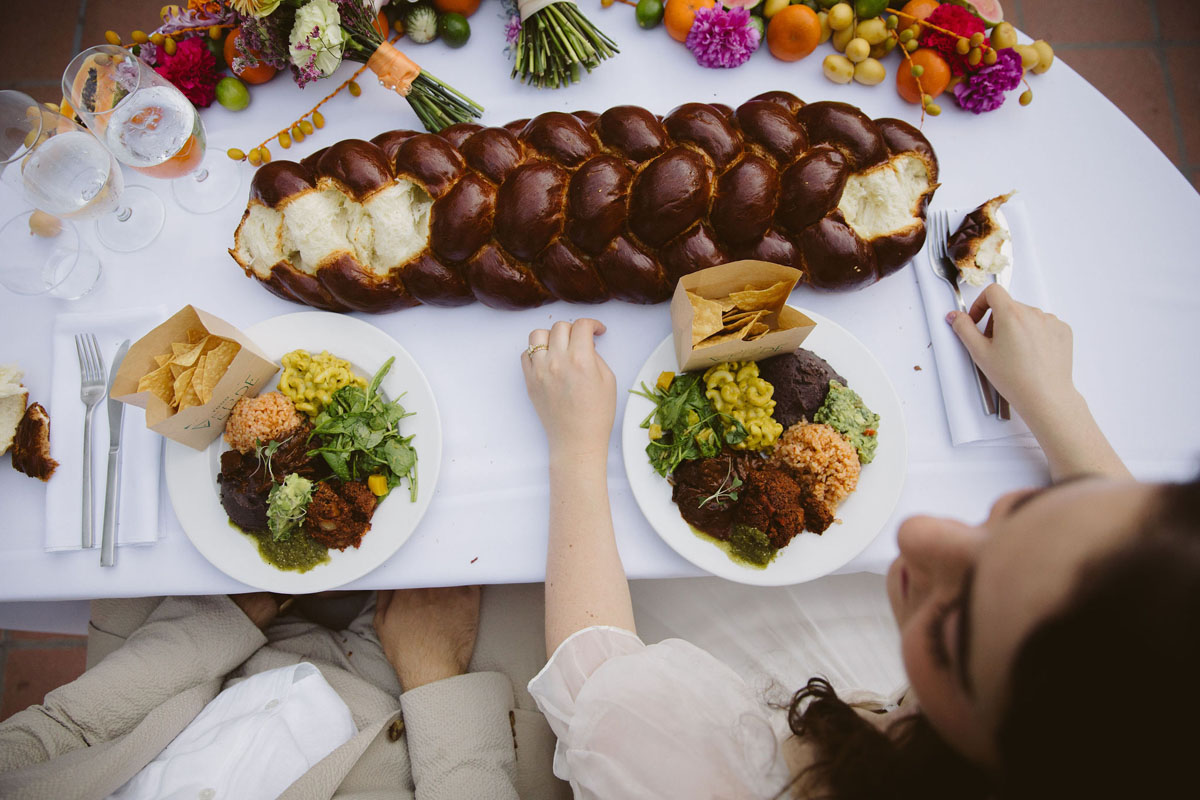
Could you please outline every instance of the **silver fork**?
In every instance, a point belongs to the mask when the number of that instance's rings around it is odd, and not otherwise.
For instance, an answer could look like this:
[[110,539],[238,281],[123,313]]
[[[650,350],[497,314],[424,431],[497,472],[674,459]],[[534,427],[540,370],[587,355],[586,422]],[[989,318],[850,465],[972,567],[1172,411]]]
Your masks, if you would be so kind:
[[106,395],[106,384],[104,362],[94,334],[78,334],[75,338],[81,374],[81,386],[80,399],[86,405],[83,447],[82,514],[82,547],[86,549],[94,547],[94,512],[91,446],[92,442],[92,420],[94,408]]
[[[949,233],[949,220],[947,211],[935,211],[928,214],[928,236],[930,240],[929,256],[930,264],[934,272],[951,286],[959,312],[968,313],[959,284],[960,271],[948,255],[947,244]],[[986,415],[991,416],[997,413],[996,403],[990,383],[980,368],[972,361],[972,365],[984,410]]]

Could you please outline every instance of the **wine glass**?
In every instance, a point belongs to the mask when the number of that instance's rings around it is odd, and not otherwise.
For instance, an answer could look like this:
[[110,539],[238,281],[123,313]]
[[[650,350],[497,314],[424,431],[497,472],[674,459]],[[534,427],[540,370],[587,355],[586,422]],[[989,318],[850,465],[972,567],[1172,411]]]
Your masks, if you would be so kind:
[[99,259],[81,239],[75,227],[70,221],[57,218],[37,211],[25,211],[0,225],[0,285],[19,295],[38,295],[46,293],[64,299],[77,299],[89,293],[97,282],[102,270]]
[[29,96],[14,90],[0,91],[0,165],[4,182],[14,187],[33,206],[55,216],[79,219],[96,219],[97,238],[113,251],[128,252],[145,247],[156,237],[162,226],[164,214],[161,200],[149,190],[133,187],[125,188],[121,168],[112,155],[93,135],[73,121],[40,105]]
[[206,152],[205,130],[195,106],[173,85],[133,54],[114,45],[99,45],[83,51],[74,58],[63,74],[63,93],[76,112],[119,161],[144,174],[170,180],[178,204],[192,213],[211,213],[229,204],[239,189],[240,177],[232,161]]

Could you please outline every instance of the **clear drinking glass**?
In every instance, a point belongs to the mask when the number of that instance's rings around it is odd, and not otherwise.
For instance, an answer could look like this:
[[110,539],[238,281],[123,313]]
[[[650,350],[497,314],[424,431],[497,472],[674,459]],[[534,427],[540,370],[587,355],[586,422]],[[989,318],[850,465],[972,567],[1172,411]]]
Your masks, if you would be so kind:
[[97,238],[109,249],[126,252],[145,247],[156,237],[162,226],[164,213],[161,200],[149,190],[136,187],[125,188],[121,168],[112,155],[93,135],[70,119],[49,110],[21,92],[0,90],[0,165],[4,182],[10,184],[32,205],[55,216],[77,219],[96,219]]
[[237,193],[240,177],[232,160],[206,152],[205,130],[196,109],[176,87],[131,53],[118,46],[100,45],[80,52],[67,67],[63,77],[64,96],[92,132],[106,145],[119,161],[150,177],[172,179],[172,187],[178,204],[192,213],[210,213],[227,205]]
[[99,259],[81,239],[75,226],[68,220],[53,220],[31,227],[31,217],[39,212],[25,211],[0,226],[0,284],[17,294],[34,295],[47,293],[66,299],[76,299],[85,295],[95,286],[101,271]]

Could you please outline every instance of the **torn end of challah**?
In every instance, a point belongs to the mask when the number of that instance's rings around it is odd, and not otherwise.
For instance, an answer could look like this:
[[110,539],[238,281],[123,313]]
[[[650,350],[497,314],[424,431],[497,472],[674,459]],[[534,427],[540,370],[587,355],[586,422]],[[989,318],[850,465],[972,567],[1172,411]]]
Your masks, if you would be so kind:
[[285,260],[301,273],[312,275],[321,267],[349,253],[367,270],[381,276],[413,259],[429,245],[431,198],[419,185],[398,177],[393,184],[376,192],[361,203],[335,188],[308,188],[287,199],[278,209],[252,200],[235,238],[236,247],[233,254],[238,263],[262,280],[267,280],[276,265]]
[[1002,272],[1012,263],[1004,245],[1012,239],[1008,226],[1001,221],[997,214],[1000,207],[1011,198],[1014,191],[991,199],[966,215],[958,228],[948,239],[948,254],[958,267],[961,275],[969,284],[977,286],[985,285],[994,275]]
[[925,158],[913,153],[901,153],[864,172],[850,175],[846,182],[838,207],[846,222],[860,238],[868,242],[905,231],[910,228],[923,225],[921,214],[923,199],[935,189]]

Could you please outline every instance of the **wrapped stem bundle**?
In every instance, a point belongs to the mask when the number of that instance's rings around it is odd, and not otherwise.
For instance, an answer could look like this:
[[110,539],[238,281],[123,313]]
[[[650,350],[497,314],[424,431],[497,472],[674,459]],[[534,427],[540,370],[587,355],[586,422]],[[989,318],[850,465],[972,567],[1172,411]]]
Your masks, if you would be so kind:
[[603,61],[619,52],[615,42],[594,26],[578,8],[573,0],[516,0],[521,22],[519,36],[513,50],[515,58],[512,76],[539,88],[562,88],[581,79],[581,69],[589,72]]
[[461,92],[419,67],[385,39],[386,22],[381,23],[368,0],[336,0],[345,37],[344,58],[366,64],[379,77],[381,84],[404,97],[427,130],[435,133],[453,124],[471,121],[482,116],[483,108]]

